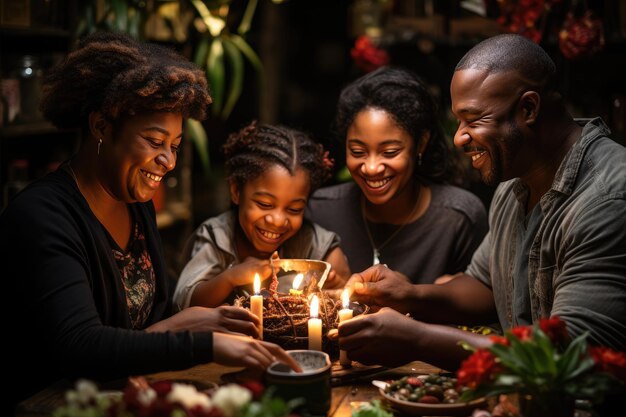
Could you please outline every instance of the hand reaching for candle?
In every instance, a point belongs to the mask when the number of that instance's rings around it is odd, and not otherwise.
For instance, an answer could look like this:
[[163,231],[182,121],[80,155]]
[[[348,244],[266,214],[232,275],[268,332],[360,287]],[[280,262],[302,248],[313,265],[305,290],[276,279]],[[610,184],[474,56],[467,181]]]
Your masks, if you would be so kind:
[[410,304],[415,287],[406,276],[398,272],[392,270],[383,265],[375,265],[360,273],[356,273],[351,276],[346,285],[350,290],[352,294],[351,299],[368,305],[375,311],[382,307],[390,307],[398,311],[405,313],[410,311]]
[[390,308],[382,308],[378,313],[358,316],[352,319],[340,323],[338,328],[339,342],[340,349],[345,350],[349,359],[357,361],[367,365],[372,364],[379,364],[389,366],[399,366],[416,359],[416,351],[414,347],[416,334],[415,327],[420,323]]
[[227,333],[236,333],[254,337],[258,337],[258,329],[259,319],[248,310],[239,307],[227,306],[222,306],[215,308],[193,307],[187,308],[176,314],[149,327],[145,330],[154,332],[173,331],[211,331]]
[[259,372],[259,376],[272,363],[277,360],[286,364],[291,367],[294,371],[298,372],[302,371],[298,363],[279,346],[272,343],[255,340],[247,337],[220,333],[214,333],[213,338],[213,360],[218,363],[227,366],[243,366],[251,370]]

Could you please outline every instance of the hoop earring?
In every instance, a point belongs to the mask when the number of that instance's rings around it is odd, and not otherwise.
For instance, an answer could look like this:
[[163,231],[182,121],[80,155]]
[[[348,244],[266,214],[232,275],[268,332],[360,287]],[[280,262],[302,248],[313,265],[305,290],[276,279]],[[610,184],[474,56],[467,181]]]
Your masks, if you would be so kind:
[[418,153],[418,166],[421,166],[422,164],[422,153]]
[[[100,138],[97,146],[97,155],[101,154],[100,153],[100,148],[103,141],[102,138]],[[420,163],[421,165],[421,162]]]

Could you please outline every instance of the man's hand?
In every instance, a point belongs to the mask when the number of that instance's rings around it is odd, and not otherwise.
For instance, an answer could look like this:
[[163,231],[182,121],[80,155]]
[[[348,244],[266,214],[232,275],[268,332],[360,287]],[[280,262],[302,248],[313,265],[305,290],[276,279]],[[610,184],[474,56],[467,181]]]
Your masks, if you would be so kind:
[[414,346],[419,330],[420,323],[390,308],[382,308],[378,313],[358,316],[353,319],[345,321],[339,324],[338,332],[339,336],[339,345],[341,349],[346,350],[349,358],[365,364],[377,364],[389,366],[399,366],[418,359],[418,353]]
[[367,304],[374,310],[384,307],[390,307],[403,313],[410,312],[410,307],[413,301],[414,286],[406,276],[398,272],[393,271],[384,265],[375,265],[360,273],[353,274],[346,285],[351,291],[352,295],[351,299]]

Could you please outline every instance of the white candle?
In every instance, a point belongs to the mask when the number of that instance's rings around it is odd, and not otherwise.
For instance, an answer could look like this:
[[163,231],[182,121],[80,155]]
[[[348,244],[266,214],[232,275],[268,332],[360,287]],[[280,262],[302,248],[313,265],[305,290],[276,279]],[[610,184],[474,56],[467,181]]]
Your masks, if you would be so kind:
[[322,321],[318,318],[319,306],[319,301],[317,296],[313,295],[310,305],[310,318],[308,321],[308,349],[313,350],[322,351]]
[[298,273],[295,277],[292,283],[292,287],[289,291],[290,295],[300,295],[302,294],[302,290],[298,290],[303,280],[303,275],[302,273]]
[[260,278],[257,272],[254,278],[254,289],[255,295],[251,296],[250,304],[250,308],[251,312],[257,316],[259,320],[259,339],[262,340],[263,338],[263,297],[260,293]]
[[[351,319],[353,316],[353,311],[349,307],[349,301],[350,303],[348,290],[349,289],[345,288],[342,294],[342,302],[343,308],[338,312],[339,318],[339,322],[343,322],[343,321]],[[351,366],[351,360],[348,359],[347,354],[345,350],[340,350],[340,357],[339,361],[342,366]]]

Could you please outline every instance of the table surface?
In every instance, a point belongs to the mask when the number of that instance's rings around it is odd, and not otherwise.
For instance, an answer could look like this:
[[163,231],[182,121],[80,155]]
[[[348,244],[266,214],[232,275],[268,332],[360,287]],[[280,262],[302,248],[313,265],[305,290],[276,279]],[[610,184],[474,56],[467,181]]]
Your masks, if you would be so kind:
[[[377,398],[381,398],[377,388],[371,385],[372,379],[392,379],[409,374],[418,374],[441,373],[440,369],[423,362],[412,362],[404,366],[390,369],[376,366],[369,367],[355,363],[353,367],[348,369],[341,368],[337,363],[333,364],[332,374],[333,382],[331,406],[328,417],[350,417],[352,410],[362,402],[368,402]],[[197,366],[182,371],[162,372],[145,376],[149,381],[172,380],[194,383],[200,386],[207,383],[220,383],[227,382],[235,375],[240,368],[227,367],[211,363]],[[53,410],[63,402],[64,392],[72,387],[68,381],[59,381],[27,399],[18,405],[15,417],[35,417],[50,416]]]

